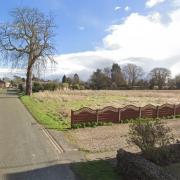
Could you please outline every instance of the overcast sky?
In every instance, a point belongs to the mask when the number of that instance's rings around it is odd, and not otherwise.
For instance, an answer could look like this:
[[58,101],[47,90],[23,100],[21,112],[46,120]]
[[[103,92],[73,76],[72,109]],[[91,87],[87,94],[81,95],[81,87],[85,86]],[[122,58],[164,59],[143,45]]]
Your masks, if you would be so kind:
[[[35,7],[45,13],[52,13],[55,18],[55,23],[57,24],[55,45],[58,53],[54,56],[57,63],[56,67],[45,71],[42,76],[46,78],[56,78],[60,77],[64,74],[70,74],[79,73],[82,79],[86,80],[92,72],[97,68],[102,68],[111,66],[114,61],[122,65],[126,63],[134,63],[141,66],[147,71],[148,71],[155,67],[168,67],[172,72],[173,76],[180,73],[180,0],[95,0],[15,0],[11,0],[11,4],[6,0],[1,0],[0,13],[0,22],[5,22],[10,21],[8,12],[14,8],[19,7]],[[0,76],[9,75],[13,75],[16,71],[9,71],[8,67],[1,65],[0,70]],[[17,74],[23,74],[23,70],[17,70]]]

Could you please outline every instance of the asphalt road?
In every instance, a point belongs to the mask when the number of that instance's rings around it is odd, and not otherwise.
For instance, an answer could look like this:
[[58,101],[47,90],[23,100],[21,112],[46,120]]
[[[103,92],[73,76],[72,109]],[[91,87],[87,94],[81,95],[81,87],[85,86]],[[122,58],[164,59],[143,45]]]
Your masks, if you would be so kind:
[[60,157],[62,156],[54,147],[41,128],[32,117],[18,98],[14,95],[0,95],[0,179],[13,180],[58,180],[75,179],[73,174],[68,164],[62,163]]

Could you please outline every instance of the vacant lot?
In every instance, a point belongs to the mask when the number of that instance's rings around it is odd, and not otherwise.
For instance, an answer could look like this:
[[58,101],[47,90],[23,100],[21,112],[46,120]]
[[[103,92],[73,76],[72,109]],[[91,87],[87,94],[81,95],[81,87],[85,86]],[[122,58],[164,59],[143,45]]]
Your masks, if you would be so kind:
[[34,93],[32,97],[23,96],[21,98],[23,102],[28,108],[32,113],[36,119],[46,127],[48,128],[64,130],[65,129],[70,128],[70,115],[71,109],[76,110],[85,106],[90,107],[94,109],[101,108],[107,106],[122,107],[131,104],[138,106],[143,106],[149,104],[160,105],[166,103],[179,104],[180,100],[180,91],[149,91],[151,90],[143,91],[139,91],[141,90],[135,91],[136,90],[131,91],[127,90],[119,91],[89,91],[56,91],[52,92],[48,91],[36,93]]
[[[120,148],[133,152],[138,152],[139,150],[137,147],[127,144],[126,139],[127,141],[128,131],[129,127],[128,124],[118,124],[110,126],[105,126],[93,128],[87,128],[81,129],[71,130],[67,132],[67,135],[71,141],[77,144],[80,149],[87,151],[91,153],[100,152],[111,152],[116,151]],[[170,120],[164,120],[164,123],[171,128],[175,138],[180,140],[180,121],[179,119],[173,120],[174,119]]]

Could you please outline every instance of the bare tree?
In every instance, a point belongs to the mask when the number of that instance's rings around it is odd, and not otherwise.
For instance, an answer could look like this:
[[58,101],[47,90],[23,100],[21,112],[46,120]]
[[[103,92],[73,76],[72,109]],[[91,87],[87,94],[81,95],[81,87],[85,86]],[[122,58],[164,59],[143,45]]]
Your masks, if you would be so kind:
[[141,77],[142,79],[142,77],[144,73],[142,68],[141,67],[134,64],[128,64],[124,66],[123,69],[124,76],[129,86],[133,87],[137,82]]
[[152,70],[151,71],[149,75],[150,75],[150,80],[152,84],[153,82],[153,86],[156,85],[159,87],[157,88],[161,90],[163,87],[164,86],[165,86],[168,81],[169,77],[170,79],[171,74],[170,70],[169,70],[165,68],[155,68]]
[[12,23],[5,23],[0,25],[0,50],[5,54],[10,55],[12,64],[17,65],[21,65],[27,69],[26,80],[26,94],[31,96],[32,92],[32,77],[33,69],[41,64],[44,66],[48,61],[54,62],[53,56],[54,48],[52,41],[54,36],[53,31],[54,26],[52,17],[48,17],[43,14],[36,9],[26,8],[17,8],[10,13],[13,19]]

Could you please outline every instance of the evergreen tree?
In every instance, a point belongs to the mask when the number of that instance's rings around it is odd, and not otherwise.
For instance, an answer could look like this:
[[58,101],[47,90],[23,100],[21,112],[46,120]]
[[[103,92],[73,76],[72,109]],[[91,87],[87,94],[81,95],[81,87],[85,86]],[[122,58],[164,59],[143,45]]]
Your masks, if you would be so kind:
[[67,83],[67,78],[65,74],[62,79],[62,83]]
[[114,88],[116,86],[118,88],[125,85],[126,84],[120,67],[117,63],[115,63],[112,65],[111,72],[111,78],[113,85],[114,83]]

